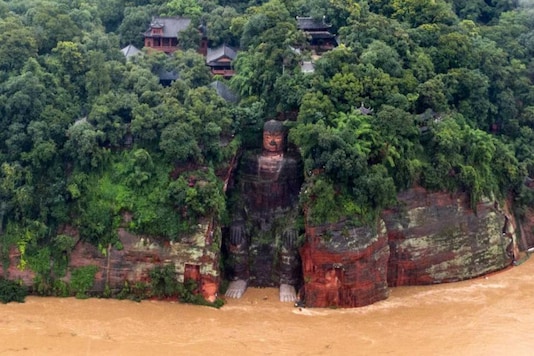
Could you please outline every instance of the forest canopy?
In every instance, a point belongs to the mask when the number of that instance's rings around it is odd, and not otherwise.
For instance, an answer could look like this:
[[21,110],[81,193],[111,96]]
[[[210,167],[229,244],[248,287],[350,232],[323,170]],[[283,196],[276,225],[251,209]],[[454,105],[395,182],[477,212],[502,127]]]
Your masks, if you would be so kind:
[[[17,245],[27,263],[37,264],[40,256],[59,259],[71,246],[64,232],[66,226],[75,227],[81,238],[99,246],[120,245],[115,232],[120,225],[134,232],[175,240],[190,231],[198,219],[208,216],[224,223],[227,209],[221,174],[239,149],[259,149],[262,123],[271,118],[286,118],[291,142],[302,154],[307,182],[300,201],[310,209],[312,223],[321,223],[354,214],[366,222],[395,201],[397,193],[418,184],[430,190],[466,191],[474,204],[485,196],[499,200],[512,195],[520,206],[532,204],[534,198],[524,183],[534,177],[534,1],[508,0],[465,1],[453,0],[272,0],[268,1],[180,0],[0,0],[0,255],[4,260],[10,246]],[[154,16],[182,16],[190,18],[193,26],[177,38],[184,48],[171,55],[148,51],[128,61],[120,50],[129,44],[143,49],[143,34]],[[204,57],[196,51],[201,37],[196,29],[201,28],[210,48],[225,44],[238,50],[233,78],[227,81],[210,73]],[[298,26],[297,15],[324,22],[335,36],[337,47],[319,53],[310,46],[309,38]],[[209,85],[216,80],[223,81],[240,98],[237,103],[225,100]],[[161,83],[161,72],[177,72],[177,79],[167,86]],[[313,70],[304,72],[302,64],[312,62]]]

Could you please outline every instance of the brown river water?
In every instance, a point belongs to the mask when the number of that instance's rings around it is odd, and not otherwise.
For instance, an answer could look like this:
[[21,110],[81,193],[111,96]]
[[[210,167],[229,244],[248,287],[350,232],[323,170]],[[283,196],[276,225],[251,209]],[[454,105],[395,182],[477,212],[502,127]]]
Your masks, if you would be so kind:
[[277,289],[249,289],[241,300],[231,300],[221,309],[181,304],[172,302],[146,301],[139,303],[120,300],[28,297],[25,303],[0,305],[0,355],[284,355],[534,355],[534,257],[519,266],[485,277],[463,282],[431,286],[392,288],[390,298],[370,306],[354,309],[328,309],[296,308],[292,305],[278,302]]

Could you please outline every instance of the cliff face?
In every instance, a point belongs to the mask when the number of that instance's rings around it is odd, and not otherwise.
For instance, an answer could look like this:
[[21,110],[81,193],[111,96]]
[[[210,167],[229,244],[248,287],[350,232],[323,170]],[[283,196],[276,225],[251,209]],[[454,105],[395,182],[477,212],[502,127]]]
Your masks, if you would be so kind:
[[504,268],[512,263],[512,253],[511,244],[513,239],[506,227],[507,217],[491,202],[484,202],[477,204],[476,213],[471,209],[466,195],[439,193],[430,193],[421,188],[415,188],[400,194],[399,199],[404,207],[384,212],[382,217],[386,224],[390,250],[388,269],[388,282],[389,286],[415,285],[457,281],[475,277]]
[[518,244],[521,250],[526,250],[530,249],[534,247],[534,208],[529,208],[525,211],[520,227],[520,237],[518,237]]
[[[126,282],[133,286],[138,282],[149,282],[149,272],[158,266],[173,265],[178,277],[179,282],[194,280],[200,286],[198,291],[208,301],[215,301],[219,283],[219,269],[220,231],[208,223],[198,225],[198,232],[178,242],[158,241],[157,239],[133,235],[121,228],[118,232],[120,241],[123,246],[120,250],[110,248],[103,252],[93,245],[79,240],[69,257],[69,264],[66,277],[61,278],[68,283],[72,271],[77,268],[90,265],[98,266],[94,283],[90,291],[101,293],[107,288],[111,290],[120,291],[124,286]],[[20,263],[20,254],[16,248],[11,248],[8,272],[9,279],[15,280],[20,279],[30,287],[36,274],[27,268],[22,270],[17,267]],[[4,272],[0,265],[0,275]],[[70,231],[73,236],[75,231]]]
[[387,283],[387,265],[389,254],[389,248],[384,224],[381,222],[375,229],[363,227],[350,227],[347,222],[316,227],[306,227],[306,242],[301,249],[304,283],[304,300],[307,306],[320,307],[356,307],[370,304],[388,297],[389,293]]
[[[381,220],[373,227],[352,226],[348,220],[336,224],[306,227],[306,241],[300,250],[304,286],[301,293],[308,307],[354,307],[367,305],[388,298],[388,286],[417,285],[456,281],[475,277],[511,266],[517,251],[515,223],[508,212],[489,202],[481,202],[476,208],[476,213],[470,209],[466,195],[442,193],[431,193],[421,188],[414,188],[399,195],[400,207],[383,212]],[[149,271],[158,266],[172,264],[180,281],[191,279],[198,282],[200,293],[208,300],[214,301],[218,289],[220,276],[220,251],[221,231],[207,223],[199,225],[198,232],[176,243],[166,242],[130,234],[123,229],[119,230],[120,241],[124,247],[120,250],[110,249],[104,253],[92,245],[79,241],[70,255],[68,272],[64,280],[68,281],[72,270],[85,265],[96,265],[98,269],[92,291],[103,292],[106,286],[119,291],[127,280],[131,284],[148,281]],[[32,285],[35,274],[29,269],[21,270],[17,268],[20,262],[20,252],[13,246],[6,265],[8,278]],[[531,241],[531,236],[527,218],[519,244]],[[0,264],[0,275],[5,273]]]
[[350,227],[344,222],[318,227],[307,227],[306,242],[301,250],[303,268],[305,300],[307,306],[318,307],[349,307],[362,306],[387,298],[388,286],[417,285],[457,281],[475,277],[511,266],[516,249],[514,223],[510,214],[502,210],[492,202],[481,202],[476,208],[476,213],[470,208],[467,195],[428,192],[421,188],[414,188],[399,195],[400,208],[384,211],[376,229]]
[[183,239],[179,242],[160,241],[131,234],[123,229],[119,229],[119,237],[123,246],[121,250],[111,249],[104,255],[92,245],[84,243],[79,243],[71,254],[70,267],[74,268],[92,264],[97,265],[99,269],[95,277],[94,290],[98,292],[103,291],[106,285],[113,289],[121,289],[126,281],[132,284],[149,281],[149,272],[157,266],[170,265],[174,266],[179,282],[193,280],[198,283],[201,292],[206,299],[211,301],[215,300],[215,294],[219,280],[219,259],[220,239],[214,239],[215,232],[209,224],[200,224],[197,233]]

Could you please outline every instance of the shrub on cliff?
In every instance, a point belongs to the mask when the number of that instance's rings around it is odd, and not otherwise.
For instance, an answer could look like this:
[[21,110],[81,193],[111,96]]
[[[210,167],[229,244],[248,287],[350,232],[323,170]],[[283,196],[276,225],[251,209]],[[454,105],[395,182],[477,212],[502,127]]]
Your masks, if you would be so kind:
[[150,277],[150,284],[152,296],[162,299],[167,298],[178,298],[181,302],[214,307],[219,308],[224,305],[224,301],[220,299],[216,299],[215,302],[210,302],[204,299],[202,295],[198,293],[198,284],[196,281],[190,280],[184,283],[178,282],[174,266],[170,265],[164,266],[157,266],[149,273]]
[[95,275],[99,267],[92,265],[88,265],[77,268],[72,271],[71,279],[70,283],[71,289],[75,294],[76,298],[80,299],[84,299],[88,297],[87,293],[93,285]]
[[16,282],[0,278],[0,301],[5,304],[11,302],[17,302],[21,303],[25,301],[25,298],[27,294],[27,289],[22,285]]
[[159,266],[150,271],[150,284],[152,291],[152,295],[160,299],[172,297],[177,297],[180,292],[180,286],[173,266],[169,265],[163,267]]

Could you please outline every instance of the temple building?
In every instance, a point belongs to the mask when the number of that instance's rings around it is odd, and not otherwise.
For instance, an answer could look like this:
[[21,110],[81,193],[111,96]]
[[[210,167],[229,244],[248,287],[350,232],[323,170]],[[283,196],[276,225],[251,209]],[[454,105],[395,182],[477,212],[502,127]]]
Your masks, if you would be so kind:
[[210,68],[212,75],[220,75],[226,78],[230,78],[235,74],[232,63],[235,59],[237,55],[237,51],[225,44],[213,49],[208,48],[206,56],[206,63]]
[[172,53],[179,49],[178,34],[179,33],[187,29],[191,23],[191,19],[179,17],[154,17],[148,30],[144,34],[144,44],[146,48],[161,51],[168,54]]
[[326,24],[323,18],[322,22],[311,17],[304,17],[296,16],[297,24],[297,28],[305,33],[309,38],[309,43],[311,48],[318,52],[322,52],[330,50],[337,46],[337,42],[335,38],[335,35],[330,32],[331,25]]

